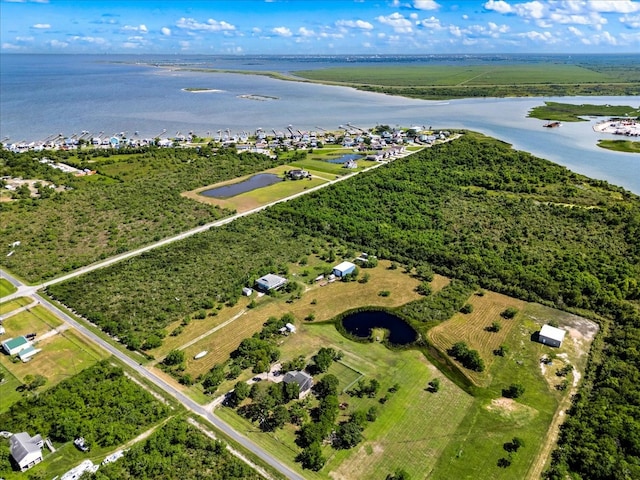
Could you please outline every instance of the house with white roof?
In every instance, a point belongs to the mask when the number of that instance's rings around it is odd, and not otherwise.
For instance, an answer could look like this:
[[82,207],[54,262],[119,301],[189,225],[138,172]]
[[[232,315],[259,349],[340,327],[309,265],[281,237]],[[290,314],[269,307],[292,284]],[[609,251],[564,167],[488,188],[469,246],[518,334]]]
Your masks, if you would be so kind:
[[545,323],[541,329],[538,336],[538,341],[543,344],[555,347],[560,347],[563,341],[566,331],[552,326]]
[[41,462],[43,458],[41,449],[45,443],[40,435],[32,437],[27,432],[22,432],[12,435],[9,440],[10,444],[10,454],[22,472]]

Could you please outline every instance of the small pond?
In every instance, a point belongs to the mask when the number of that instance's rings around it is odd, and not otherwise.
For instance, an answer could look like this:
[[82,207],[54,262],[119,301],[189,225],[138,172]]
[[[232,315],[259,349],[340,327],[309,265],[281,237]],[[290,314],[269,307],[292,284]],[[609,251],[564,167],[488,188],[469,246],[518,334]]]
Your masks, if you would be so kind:
[[327,160],[328,163],[337,164],[342,164],[350,160],[358,160],[364,158],[364,156],[363,155],[355,154],[345,154],[338,158],[331,159]]
[[377,310],[363,311],[350,314],[346,316],[342,319],[342,324],[347,332],[355,336],[362,338],[370,338],[372,328],[381,328],[389,331],[388,341],[393,344],[400,345],[404,345],[409,344],[417,340],[417,332],[408,324],[398,317],[385,311]]
[[243,181],[200,192],[204,196],[222,199],[232,197],[239,194],[248,192],[256,189],[274,184],[283,181],[283,180],[279,175],[262,173],[254,175]]

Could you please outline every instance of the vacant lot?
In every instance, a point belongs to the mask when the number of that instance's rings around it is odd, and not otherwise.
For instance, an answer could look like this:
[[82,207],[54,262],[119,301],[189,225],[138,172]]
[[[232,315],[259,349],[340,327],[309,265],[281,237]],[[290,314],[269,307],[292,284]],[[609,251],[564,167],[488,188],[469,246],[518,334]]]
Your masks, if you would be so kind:
[[[487,386],[491,381],[491,367],[496,357],[492,352],[507,340],[511,331],[517,323],[517,318],[509,320],[503,319],[500,315],[506,308],[513,307],[522,310],[526,304],[525,302],[493,292],[485,292],[484,296],[473,295],[467,302],[473,306],[473,312],[469,314],[458,313],[449,320],[430,330],[428,334],[429,340],[439,349],[445,353],[455,342],[464,341],[472,349],[478,350],[486,366],[484,372],[477,372],[465,369],[465,373],[476,385]],[[487,330],[495,320],[502,326],[498,332],[494,332]]]
[[13,293],[18,290],[9,282],[9,281],[3,278],[0,278],[0,297],[3,297],[9,295]]

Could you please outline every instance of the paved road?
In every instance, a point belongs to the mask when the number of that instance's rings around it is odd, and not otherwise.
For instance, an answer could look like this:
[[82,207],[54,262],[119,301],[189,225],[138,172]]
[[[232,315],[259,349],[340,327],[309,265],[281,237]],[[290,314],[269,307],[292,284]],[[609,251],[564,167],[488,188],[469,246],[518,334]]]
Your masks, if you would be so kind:
[[[281,202],[285,202],[328,186],[348,179],[360,173],[380,167],[387,162],[383,162],[372,166],[359,172],[355,172],[335,179],[285,198],[274,201],[262,206],[213,222],[192,229],[154,243],[107,259],[78,269],[70,273],[45,282],[39,285],[29,286],[24,284],[0,268],[0,277],[6,279],[17,288],[17,292],[2,298],[2,302],[23,296],[32,297],[72,326],[144,377],[158,386],[185,406],[189,410],[205,418],[220,430],[290,479],[297,480],[305,479],[280,462],[250,440],[234,430],[231,426],[166,382],[134,361],[128,356],[95,334],[44,298],[38,295],[37,291],[46,287],[141,254],[145,252],[234,221],[239,218],[253,214]],[[403,157],[416,152],[406,152]]]
[[[99,269],[132,257],[137,256],[145,252],[186,238],[191,236],[232,222],[239,218],[251,215],[279,203],[288,201],[345,180],[362,173],[380,167],[388,162],[381,162],[368,168],[342,176],[285,198],[279,199],[259,207],[199,226],[176,235],[145,246],[109,258],[78,269],[72,272],[34,286],[28,286],[13,277],[7,275],[0,269],[1,277],[10,281],[19,290],[10,295],[2,297],[2,302],[23,296],[31,296],[41,289],[73,278],[88,272]],[[415,153],[415,150],[403,154],[403,156]]]
[[[190,411],[205,418],[218,429],[250,451],[258,457],[290,479],[295,480],[304,480],[304,478],[274,458],[247,438],[236,431],[225,422],[168,383],[133,360],[128,356],[104,340],[43,297],[36,293],[31,296],[38,301],[45,307],[53,312],[69,325],[106,350],[140,375],[152,382],[177,400]],[[14,278],[3,272],[7,279]]]

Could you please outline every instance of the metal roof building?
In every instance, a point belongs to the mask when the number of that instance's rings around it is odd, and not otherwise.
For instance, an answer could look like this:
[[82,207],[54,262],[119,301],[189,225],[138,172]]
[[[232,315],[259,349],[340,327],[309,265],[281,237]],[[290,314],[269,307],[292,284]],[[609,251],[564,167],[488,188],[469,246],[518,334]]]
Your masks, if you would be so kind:
[[566,331],[552,326],[545,323],[541,329],[538,337],[538,341],[543,344],[555,347],[560,347],[564,338]]

